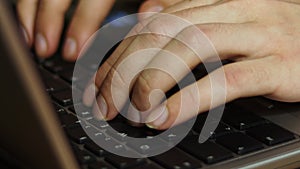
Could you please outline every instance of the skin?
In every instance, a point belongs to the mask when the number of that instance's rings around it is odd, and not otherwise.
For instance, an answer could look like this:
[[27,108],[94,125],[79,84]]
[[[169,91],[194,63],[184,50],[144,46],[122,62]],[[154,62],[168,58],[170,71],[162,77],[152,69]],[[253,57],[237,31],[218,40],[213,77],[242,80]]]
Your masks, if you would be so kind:
[[[29,47],[34,47],[38,56],[42,58],[47,58],[54,54],[57,49],[61,37],[64,20],[64,15],[68,9],[72,1],[73,0],[18,0],[16,6],[21,28],[23,32],[25,39]],[[62,54],[65,59],[69,61],[74,61],[76,60],[81,49],[86,41],[94,32],[98,30],[100,24],[109,12],[115,1],[116,0],[80,0],[74,15],[66,33],[66,39],[64,39],[64,44]],[[150,0],[145,2],[141,5],[140,12],[157,12],[167,6],[174,4],[179,1],[163,0]]]
[[[300,74],[299,62],[300,26],[299,22],[300,16],[300,0],[222,0],[162,0],[158,1],[150,0],[143,3],[139,12],[158,12],[158,9],[164,9],[162,12],[171,14],[191,22],[208,37],[215,47],[221,59],[230,59],[236,62],[227,65],[211,73],[213,75],[224,69],[226,81],[226,102],[243,97],[262,95],[271,99],[289,102],[295,102],[300,101],[300,83],[295,77]],[[131,115],[133,116],[148,119],[148,126],[158,129],[168,129],[173,123],[180,112],[181,118],[176,123],[182,122],[197,114],[209,110],[211,97],[209,77],[205,77],[196,82],[198,93],[202,94],[200,100],[195,99],[194,92],[190,86],[185,88],[171,97],[163,104],[156,103],[151,107],[149,101],[150,92],[154,89],[160,89],[165,92],[174,85],[174,80],[163,72],[149,69],[144,71],[130,83],[132,96],[131,100],[135,107],[144,112]],[[142,49],[157,48],[178,54],[190,68],[201,62],[188,48],[172,39],[155,34],[141,35],[126,38],[103,66],[99,70],[84,94],[84,102],[88,105],[94,105],[95,115],[101,119],[112,120],[118,113],[110,92],[113,76],[117,67],[133,53]],[[56,51],[61,35],[64,15],[72,0],[19,0],[16,5],[21,27],[28,45],[35,48],[38,55],[43,58],[49,57]],[[78,57],[78,53],[85,42],[97,29],[113,4],[113,0],[101,1],[97,0],[81,1],[79,4],[67,32],[62,54],[66,60],[73,61]],[[183,37],[187,40],[191,39],[200,44],[202,42],[189,31],[189,27],[175,27],[171,24],[166,24],[167,18],[158,18],[154,15],[146,19],[142,15],[140,18],[145,26],[138,26],[132,31],[138,33],[145,29],[160,31],[167,30],[177,37]],[[142,59],[133,63],[127,63],[127,67],[136,67],[159,66],[168,65],[168,69],[176,74],[179,79],[186,73],[180,69],[175,60],[169,60],[160,53],[156,53],[146,62]],[[113,84],[120,90],[116,91],[121,95],[119,102],[124,104],[126,97],[126,90],[119,84]],[[152,95],[150,100],[160,100],[162,95]],[[185,109],[180,110],[181,96],[186,97],[182,105]],[[189,109],[190,105],[199,105],[198,109]],[[199,51],[206,50],[199,44]],[[122,76],[126,77],[131,72],[125,72]],[[94,99],[95,91],[98,96],[95,103]],[[211,59],[208,54],[203,58]],[[96,16],[94,11],[100,11]],[[159,110],[162,114],[156,115]]]
[[[261,95],[271,99],[288,102],[300,102],[300,82],[297,78],[300,74],[300,47],[300,23],[300,1],[258,0],[226,0],[222,1],[216,0],[187,0],[170,6],[162,11],[190,21],[207,36],[215,47],[221,59],[230,59],[235,61],[212,72],[211,75],[217,74],[223,70],[225,74],[226,92],[225,103],[238,98]],[[126,78],[130,76],[130,71],[119,72],[117,67],[136,52],[147,48],[157,48],[177,54],[191,68],[201,62],[190,49],[173,39],[155,34],[141,34],[125,39],[112,55],[100,68],[95,77],[95,83],[92,82],[85,92],[84,97],[85,104],[92,105],[94,101],[92,97],[96,92],[98,96],[94,105],[94,112],[99,119],[112,120],[118,113],[112,97],[111,89],[113,85],[119,95],[118,102],[122,105],[128,97],[128,92],[124,85],[130,86],[132,102],[137,109],[143,111],[132,115],[138,119],[143,118],[148,119],[147,126],[162,130],[171,127],[174,123],[178,124],[189,119],[197,114],[208,110],[211,105],[212,94],[210,92],[211,85],[208,76],[197,81],[197,90],[201,97],[198,101],[190,85],[171,97],[161,105],[150,106],[149,98],[160,101],[161,95],[149,96],[154,89],[166,91],[174,85],[174,80],[163,71],[150,69],[144,70],[132,81]],[[143,24],[134,28],[132,32],[140,32],[144,30],[160,31],[174,35],[201,44],[201,40],[195,38],[190,27],[177,28],[173,23],[166,23],[168,18],[154,16],[146,19]],[[152,54],[150,59],[141,59],[125,63],[126,68],[139,67],[143,68],[154,66],[166,68],[177,75],[179,79],[185,75],[184,71],[175,60],[170,59],[158,52]],[[206,51],[205,45],[198,45],[198,51]],[[208,52],[203,58],[207,61],[211,59]],[[185,99],[180,112],[181,95]],[[121,83],[112,80],[115,74]],[[199,105],[198,109],[193,109],[190,105]],[[180,114],[182,118],[175,122],[176,117]],[[222,104],[221,100],[218,104]]]

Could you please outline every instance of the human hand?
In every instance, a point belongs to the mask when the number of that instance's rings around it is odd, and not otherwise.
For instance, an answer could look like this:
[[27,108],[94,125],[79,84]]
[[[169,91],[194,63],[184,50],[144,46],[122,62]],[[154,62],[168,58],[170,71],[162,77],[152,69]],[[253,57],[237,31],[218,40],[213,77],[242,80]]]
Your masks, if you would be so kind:
[[[290,102],[300,101],[300,82],[297,78],[300,73],[300,47],[300,5],[297,1],[239,0],[228,1],[210,0],[193,1],[187,0],[168,8],[163,11],[191,22],[207,36],[215,47],[221,59],[230,59],[236,62],[224,66],[211,73],[213,75],[224,70],[226,85],[226,102],[239,98],[260,95],[276,100]],[[85,90],[84,101],[87,105],[92,105],[95,90],[98,94],[94,110],[98,118],[103,118],[107,120],[113,119],[118,113],[111,91],[112,85],[118,97],[118,105],[124,105],[129,95],[126,86],[130,86],[131,96],[131,101],[137,109],[148,113],[146,114],[133,114],[134,118],[139,119],[143,118],[152,119],[153,115],[157,115],[157,109],[149,109],[152,105],[149,100],[161,100],[161,95],[150,95],[155,88],[167,92],[175,83],[174,79],[163,71],[148,69],[143,71],[132,82],[129,78],[131,71],[119,72],[118,66],[136,52],[151,48],[157,48],[178,55],[191,69],[200,63],[199,57],[187,47],[173,39],[155,34],[141,34],[125,39],[106,62],[98,70],[95,80],[95,86],[93,83]],[[207,76],[196,82],[200,100],[195,99],[195,94],[189,86],[183,89],[169,98],[162,104],[165,109],[154,121],[148,121],[148,126],[158,129],[166,129],[172,126],[179,113],[183,116],[176,123],[182,122],[191,118],[197,113],[206,111],[210,108],[212,97],[218,97],[211,94],[209,77]],[[143,22],[144,28],[136,27],[132,32],[141,32],[146,29],[155,32],[161,32],[168,35],[172,34],[194,44],[199,44],[196,49],[206,54],[201,62],[211,59],[210,53],[202,42],[193,34],[192,27],[181,27],[175,23],[168,22],[168,17],[158,17],[154,15]],[[170,70],[181,80],[187,73],[172,58],[163,56],[160,52],[154,54],[149,58],[126,62],[125,68],[144,68],[154,66]],[[198,105],[197,112],[193,109],[188,105]],[[112,80],[114,76],[118,77],[120,83]],[[182,97],[186,101],[181,105]]]
[[[17,11],[21,27],[27,43],[30,47],[34,46],[38,56],[45,58],[51,56],[57,49],[61,37],[65,14],[71,4],[72,0],[17,0]],[[80,0],[70,24],[67,30],[63,48],[63,56],[66,60],[73,61],[77,58],[79,52],[87,39],[98,29],[99,25],[103,20],[110,10],[115,0],[106,0],[102,1],[96,0]]]
[[[72,0],[56,0],[52,1],[44,0],[17,0],[17,11],[23,33],[26,41],[29,46],[34,46],[38,56],[46,58],[52,55],[57,49],[61,37],[65,14],[71,4]],[[109,12],[115,0],[106,0],[102,1],[96,0],[88,0],[90,1],[81,0],[79,3],[71,22],[66,33],[66,37],[63,48],[63,56],[66,60],[73,61],[77,58],[81,49],[86,41],[92,34],[96,32],[99,27],[99,25],[104,19]],[[159,12],[164,7],[179,1],[160,0],[158,1],[150,0],[145,2],[144,2],[140,9],[141,12]]]

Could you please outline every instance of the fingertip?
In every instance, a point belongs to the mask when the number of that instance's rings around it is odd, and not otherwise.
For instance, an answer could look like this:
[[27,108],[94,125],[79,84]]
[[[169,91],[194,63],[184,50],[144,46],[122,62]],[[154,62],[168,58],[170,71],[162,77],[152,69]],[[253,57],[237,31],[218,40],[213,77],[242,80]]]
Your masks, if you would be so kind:
[[77,51],[78,47],[76,39],[71,37],[68,37],[65,41],[63,49],[63,53],[62,53],[65,60],[72,61],[76,60],[78,55],[77,53],[78,53]]
[[99,120],[106,120],[104,121],[110,120],[107,117],[107,105],[105,100],[103,96],[100,94],[97,98],[97,100],[93,107],[93,113],[96,119],[97,118]]
[[163,4],[162,4],[157,1],[153,0],[149,0],[145,2],[140,6],[139,11],[140,13],[147,12],[159,12],[163,10],[164,9]]
[[147,116],[146,124],[149,128],[156,129],[162,129],[162,127],[166,128],[165,124],[167,121],[169,117],[169,112],[166,106],[162,104],[152,111],[148,117]]
[[139,20],[142,20],[147,18],[157,13],[162,11],[164,9],[163,5],[158,2],[154,0],[149,0],[145,2],[140,6],[139,10],[139,14],[138,16]]
[[44,58],[48,57],[52,55],[56,52],[58,48],[59,42],[63,27],[64,23],[64,19],[65,13],[69,7],[71,0],[66,0],[62,1],[39,1],[38,8],[36,13],[35,24],[34,28],[35,36],[34,43],[36,52],[38,56]]
[[40,57],[44,58],[48,57],[48,46],[47,41],[44,35],[40,33],[37,33],[35,37],[35,48],[36,54]]
[[96,95],[98,92],[99,91],[97,86],[93,83],[92,83],[88,85],[83,94],[83,102],[86,106],[91,107],[93,104],[95,100],[96,96]]

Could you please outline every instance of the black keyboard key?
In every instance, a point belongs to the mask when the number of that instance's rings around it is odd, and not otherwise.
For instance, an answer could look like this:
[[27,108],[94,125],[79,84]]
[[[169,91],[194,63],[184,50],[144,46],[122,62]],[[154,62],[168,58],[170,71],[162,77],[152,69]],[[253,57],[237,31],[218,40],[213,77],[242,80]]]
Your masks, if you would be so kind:
[[57,73],[63,71],[69,70],[73,70],[74,68],[75,63],[63,61],[62,59],[52,59],[50,60],[46,60],[43,64],[46,69],[52,72]]
[[252,113],[245,110],[234,107],[232,108],[226,109],[223,115],[223,116],[222,120],[226,123],[234,127],[239,130],[244,130],[261,124],[266,123],[266,120]]
[[61,105],[64,106],[68,106],[73,104],[72,96],[72,92],[69,88],[69,90],[65,90],[60,92],[53,93],[52,96],[55,100],[56,101]]
[[201,162],[198,160],[192,157],[191,156],[175,147],[170,150],[162,154],[155,156],[151,157],[152,161],[153,160],[164,167],[168,169],[182,169],[180,168],[189,169],[200,168],[201,166]]
[[116,168],[121,169],[125,169],[137,166],[142,164],[146,162],[146,160],[145,159],[137,158],[139,159],[133,158],[122,157],[120,156],[114,155],[110,155],[105,158],[106,162],[107,161],[116,167]]
[[220,122],[218,126],[212,134],[211,138],[215,138],[226,134],[234,132],[232,128],[229,126],[221,122]]
[[103,149],[95,143],[94,142],[90,140],[91,141],[86,142],[84,146],[85,148],[94,154],[100,157],[102,157],[108,154],[108,153],[107,151]]
[[109,124],[108,123],[104,121],[98,120],[95,118],[88,118],[86,119],[87,123],[88,123],[94,126],[99,129],[104,130],[108,129],[109,128]]
[[175,145],[173,144],[178,143],[178,140],[179,142],[181,138],[176,134],[171,132],[169,133],[163,134],[159,136],[161,138],[166,141],[171,145]]
[[281,127],[274,124],[268,123],[270,124],[266,124],[255,127],[248,130],[247,129],[247,134],[257,139],[270,146],[273,145],[281,143],[287,141],[289,141],[295,138],[293,133],[292,133]]
[[[94,142],[102,147],[106,147],[105,148],[117,153],[119,152],[124,153],[126,152],[128,154],[134,154],[134,152],[130,150],[127,149],[129,148],[124,145],[117,142],[112,138],[104,135],[99,135],[101,136],[95,135],[97,136],[93,138],[93,140]],[[135,154],[136,156],[136,153]]]
[[106,163],[107,162],[102,161],[100,162],[93,163],[88,165],[88,169],[112,169],[113,167]]
[[117,131],[110,129],[108,129],[106,133],[111,137],[112,137],[120,141],[126,141],[128,137],[126,133],[117,132]]
[[72,83],[72,82],[76,85],[78,81],[84,81],[89,82],[92,77],[93,74],[90,70],[90,72],[86,70],[86,69],[79,65],[76,65],[76,71],[72,69],[60,72],[58,72],[58,75],[70,83]]
[[198,115],[196,120],[193,126],[193,130],[197,132],[198,133],[200,133],[205,123],[208,113],[203,113]]
[[69,83],[71,83],[76,81],[79,79],[75,76],[73,76],[73,70],[68,70],[66,71],[58,73],[60,74],[58,75]]
[[[92,110],[92,108],[88,107],[86,107],[86,106],[82,104],[78,104],[77,106],[76,104],[74,109],[74,106],[70,107],[69,110],[75,114],[80,117],[85,118],[93,117]],[[76,112],[75,113],[75,108],[76,108]]]
[[57,77],[52,75],[48,72],[46,70],[40,69],[39,69],[41,76],[43,82],[45,86],[47,92],[53,92],[63,90],[69,88],[69,85],[62,80]]
[[[210,132],[211,136],[210,138],[215,138],[222,135],[232,132],[233,132],[232,128],[225,124],[221,122],[220,122],[218,126],[215,130]],[[203,114],[198,115],[195,123],[193,127],[193,130],[198,133],[201,133],[201,131],[205,123],[207,117],[207,113],[203,113]]]
[[106,137],[104,133],[93,127],[89,128],[87,129],[89,130],[86,130],[89,136],[90,136],[98,140],[102,140],[106,139]]
[[158,136],[169,144],[169,146],[172,146],[180,142],[180,141],[186,136],[182,134],[189,132],[188,134],[186,135],[193,135],[191,131],[190,133],[189,130],[184,124],[180,124],[182,125],[175,126],[165,131],[160,131],[163,133],[159,133],[159,131],[156,133],[161,135]]
[[214,143],[210,141],[206,141],[205,143],[200,144],[198,141],[198,137],[194,136],[192,136],[184,139],[179,145],[183,150],[191,154],[197,158],[203,161],[208,164],[211,164],[225,160],[233,157],[232,153],[226,149],[217,144]]
[[67,111],[63,108],[54,103],[52,104],[55,111],[56,113],[57,111],[58,115],[63,115],[67,114]]
[[263,149],[263,144],[258,141],[242,133],[238,132],[234,133],[231,133],[217,138],[216,141],[218,143],[226,147],[237,154],[243,155],[244,154],[252,152],[258,150]]
[[95,156],[94,158],[91,154],[84,150],[76,149],[75,150],[74,149],[75,155],[80,164],[87,164],[92,163],[96,161]]
[[127,124],[126,122],[119,119],[116,119],[109,123],[109,124],[113,129],[114,130],[110,129],[108,130],[108,134],[113,137],[117,137],[115,138],[121,140],[126,140],[126,138],[127,136],[137,138],[144,138],[147,136],[145,132],[145,130],[143,130],[143,128],[134,127]]
[[63,90],[70,88],[69,87],[66,83],[61,80],[57,78],[52,78],[54,79],[50,79],[44,80],[44,82],[46,89],[47,92],[55,92]]
[[72,90],[70,89],[62,91],[59,92],[56,92],[51,94],[55,101],[57,101],[60,105],[64,106],[68,106],[79,102],[80,101],[82,97],[82,93],[78,90],[74,90],[74,98],[73,100]]
[[149,138],[147,142],[145,141],[146,142],[141,141],[137,142],[130,143],[132,142],[128,142],[127,145],[135,150],[141,154],[145,155],[147,154],[151,154],[157,152],[167,146],[168,146],[167,143],[162,141],[163,140],[156,139],[155,141],[151,141],[152,138]]
[[67,126],[80,125],[80,120],[77,120],[79,119],[75,116],[70,114],[62,114],[64,115],[60,115],[59,118],[62,124]]
[[162,168],[152,163],[151,164],[147,164],[140,166],[138,166],[131,169],[160,169]]
[[86,142],[87,140],[88,142],[88,137],[86,133],[81,127],[82,126],[79,126],[75,127],[71,127],[66,129],[67,135],[74,141],[79,144],[82,144]]

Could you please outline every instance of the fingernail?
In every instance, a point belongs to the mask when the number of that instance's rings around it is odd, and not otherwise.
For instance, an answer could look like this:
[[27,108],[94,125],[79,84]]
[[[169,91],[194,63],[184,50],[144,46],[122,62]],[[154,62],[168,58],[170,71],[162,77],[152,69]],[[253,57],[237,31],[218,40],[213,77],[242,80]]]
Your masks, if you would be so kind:
[[38,33],[37,32],[35,41],[36,51],[39,56],[42,56],[46,54],[47,50],[47,43],[45,37],[40,33]]
[[97,100],[98,102],[98,106],[96,103],[94,110],[94,115],[95,115],[97,119],[102,120],[106,120],[107,112],[107,105],[105,100],[103,96],[101,95],[99,95]]
[[131,103],[128,108],[127,116],[126,118],[128,119],[128,123],[129,123],[133,126],[141,126],[145,124],[142,124],[140,115],[140,111],[138,111]]
[[163,7],[158,5],[159,6],[154,6],[148,9],[147,12],[159,12],[163,10],[164,8]]
[[89,85],[85,90],[83,98],[84,104],[87,106],[91,106],[93,103],[99,90],[97,86],[93,83]]
[[159,127],[160,126],[165,123],[168,117],[168,113],[169,114],[167,109],[165,105],[161,105],[154,110],[152,112],[148,117],[146,121],[146,125],[150,128],[154,128],[155,129]]
[[66,39],[65,44],[63,54],[65,58],[70,59],[74,57],[76,53],[77,49],[77,44],[74,38],[67,38],[67,41]]
[[26,43],[29,44],[29,37],[24,27],[22,26],[21,25],[21,30],[24,37]]

